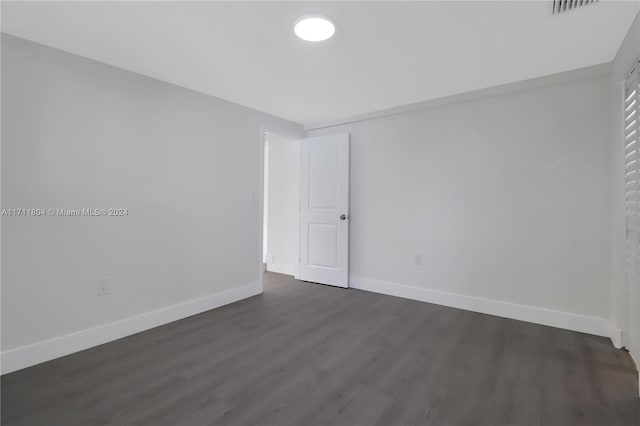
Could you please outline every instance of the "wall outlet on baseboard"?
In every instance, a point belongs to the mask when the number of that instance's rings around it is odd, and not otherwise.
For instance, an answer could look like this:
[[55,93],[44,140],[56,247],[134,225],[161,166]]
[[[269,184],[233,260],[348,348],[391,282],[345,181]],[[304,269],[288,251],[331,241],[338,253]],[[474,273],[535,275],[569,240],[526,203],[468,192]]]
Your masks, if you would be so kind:
[[422,266],[423,262],[423,260],[422,255],[418,254],[416,254],[415,257],[415,265],[418,266]]
[[110,293],[110,287],[109,280],[105,278],[97,281],[97,295],[100,296],[106,295]]

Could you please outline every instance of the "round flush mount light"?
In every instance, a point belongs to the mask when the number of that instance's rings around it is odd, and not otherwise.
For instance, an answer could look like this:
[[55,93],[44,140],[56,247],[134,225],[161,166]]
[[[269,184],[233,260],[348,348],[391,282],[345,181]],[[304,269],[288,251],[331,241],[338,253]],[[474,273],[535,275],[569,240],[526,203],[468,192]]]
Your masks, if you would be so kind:
[[315,42],[327,40],[333,36],[335,32],[335,26],[333,21],[326,16],[317,14],[306,14],[297,19],[294,27],[294,31],[297,36],[303,40]]

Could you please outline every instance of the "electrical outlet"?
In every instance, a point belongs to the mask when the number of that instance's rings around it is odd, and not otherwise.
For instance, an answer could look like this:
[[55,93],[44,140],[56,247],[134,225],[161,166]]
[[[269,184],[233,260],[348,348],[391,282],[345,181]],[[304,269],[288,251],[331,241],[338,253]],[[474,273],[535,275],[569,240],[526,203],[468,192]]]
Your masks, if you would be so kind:
[[97,281],[97,295],[100,296],[106,295],[110,293],[110,285],[108,279],[104,278],[106,279],[101,279]]
[[415,265],[418,266],[422,266],[423,262],[423,260],[422,255],[418,254],[416,254],[415,257]]

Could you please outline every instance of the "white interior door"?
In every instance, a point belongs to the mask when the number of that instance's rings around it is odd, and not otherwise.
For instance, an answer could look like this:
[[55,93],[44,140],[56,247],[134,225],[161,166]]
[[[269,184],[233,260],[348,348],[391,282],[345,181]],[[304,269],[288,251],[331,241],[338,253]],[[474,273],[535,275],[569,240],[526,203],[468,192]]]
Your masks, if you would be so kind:
[[301,175],[300,184],[301,190],[300,205],[300,253],[299,280],[314,282],[348,288],[349,254],[349,190],[350,144],[349,134],[339,134],[305,139],[301,140]]

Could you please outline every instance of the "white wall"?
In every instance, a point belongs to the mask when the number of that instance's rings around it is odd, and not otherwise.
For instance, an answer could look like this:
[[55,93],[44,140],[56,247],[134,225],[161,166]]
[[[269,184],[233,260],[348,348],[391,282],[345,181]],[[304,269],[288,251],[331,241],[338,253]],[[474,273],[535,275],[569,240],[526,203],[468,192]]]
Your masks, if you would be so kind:
[[[612,121],[611,134],[612,164],[612,203],[613,207],[612,224],[613,235],[612,240],[612,270],[611,274],[612,298],[612,317],[616,328],[623,330],[622,341],[618,342],[618,346],[624,345],[629,346],[624,337],[624,330],[626,325],[627,295],[625,285],[625,217],[624,211],[625,195],[624,157],[623,116],[623,95],[625,78],[635,62],[640,58],[640,12],[636,17],[615,58],[612,65],[610,94],[611,98]],[[628,347],[637,363],[640,359],[640,348]]]
[[[65,353],[65,339],[42,348],[37,343],[196,299],[205,304],[211,295],[224,294],[226,299],[259,292],[260,242],[260,150],[262,125],[301,134],[300,126],[231,103],[3,34],[2,39],[2,208],[128,208],[128,217],[2,217],[2,330],[3,372],[20,366],[12,362],[26,354],[18,350],[26,345],[32,355],[57,345],[51,356]],[[111,295],[97,297],[96,280],[107,276],[111,284]],[[132,324],[109,331],[113,337]],[[193,312],[192,305],[182,305],[180,312]],[[75,350],[82,348],[83,338],[77,336]],[[174,311],[161,311],[167,321]],[[30,362],[43,361],[37,355]]]
[[300,148],[299,141],[269,133],[266,138],[269,144],[268,167],[268,215],[267,270],[294,275],[298,264],[299,224],[299,204]]
[[[261,248],[259,195],[261,125],[301,134],[301,127],[240,106],[2,34],[2,208],[52,208],[128,207],[128,218],[3,217],[2,224],[2,361],[6,372],[5,354],[37,353],[42,342],[211,295],[257,283]],[[417,289],[505,303],[518,309],[532,307],[576,315],[571,318],[609,321],[612,311],[611,285],[617,268],[612,268],[612,227],[620,217],[610,213],[613,164],[611,141],[611,75],[600,75],[542,87],[311,131],[310,135],[348,132],[352,134],[351,275],[357,280],[401,284]],[[111,295],[96,297],[96,279],[110,278]],[[416,253],[424,258],[421,266],[414,265]]]
[[[350,252],[352,284],[361,287],[525,319],[530,312],[531,320],[606,335],[610,316],[611,215],[610,206],[611,177],[609,75],[596,75],[527,90],[309,131],[310,135],[351,132],[351,245]],[[415,265],[415,255],[422,255],[422,266]]]

